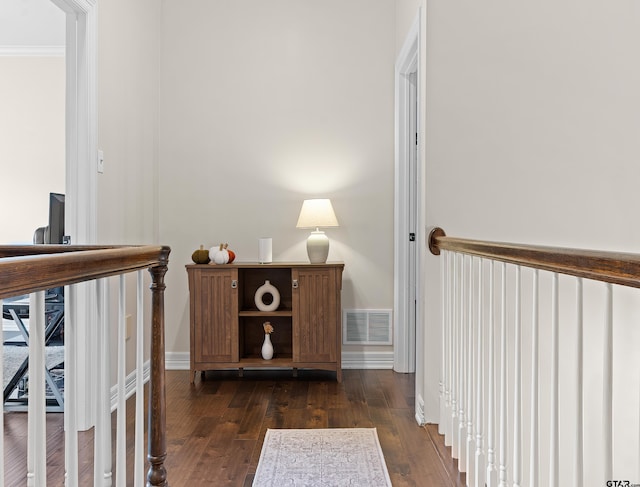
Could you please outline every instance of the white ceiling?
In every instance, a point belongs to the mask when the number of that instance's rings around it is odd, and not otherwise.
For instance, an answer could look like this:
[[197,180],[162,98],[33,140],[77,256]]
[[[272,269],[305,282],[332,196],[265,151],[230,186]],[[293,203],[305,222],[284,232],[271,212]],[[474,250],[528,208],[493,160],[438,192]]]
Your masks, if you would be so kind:
[[65,46],[65,13],[49,0],[0,0],[0,46]]

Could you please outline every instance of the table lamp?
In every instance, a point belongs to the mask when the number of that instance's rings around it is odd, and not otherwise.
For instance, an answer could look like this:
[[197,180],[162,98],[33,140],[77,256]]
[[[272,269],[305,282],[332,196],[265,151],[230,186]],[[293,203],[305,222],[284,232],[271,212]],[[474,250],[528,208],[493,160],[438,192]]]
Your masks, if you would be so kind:
[[296,227],[304,229],[315,228],[311,233],[307,240],[307,251],[310,263],[314,264],[325,263],[327,259],[329,250],[329,239],[319,227],[338,227],[339,225],[333,208],[329,199],[311,199],[304,200]]

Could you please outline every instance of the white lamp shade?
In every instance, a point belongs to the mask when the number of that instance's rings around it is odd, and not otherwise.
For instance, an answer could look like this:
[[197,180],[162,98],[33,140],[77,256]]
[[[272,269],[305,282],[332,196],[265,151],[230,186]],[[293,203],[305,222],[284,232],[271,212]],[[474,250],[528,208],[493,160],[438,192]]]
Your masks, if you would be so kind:
[[330,200],[328,199],[310,199],[308,200],[304,200],[296,227],[301,228],[335,227],[339,226],[337,219]]
[[329,199],[310,199],[304,201],[302,206],[296,228],[313,228],[315,229],[308,238],[307,243],[307,251],[309,259],[312,264],[318,264],[325,263],[327,259],[329,250],[329,240],[323,232],[318,229],[321,227],[335,227],[339,226],[336,216],[331,203]]

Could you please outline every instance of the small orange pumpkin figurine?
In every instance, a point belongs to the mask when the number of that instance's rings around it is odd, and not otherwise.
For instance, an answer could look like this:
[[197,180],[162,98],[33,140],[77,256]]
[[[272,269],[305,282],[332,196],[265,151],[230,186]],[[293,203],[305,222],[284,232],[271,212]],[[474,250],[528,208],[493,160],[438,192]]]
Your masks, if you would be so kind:
[[225,243],[224,248],[228,253],[228,262],[229,264],[233,262],[234,261],[236,256],[235,252],[229,249],[228,248],[228,243]]

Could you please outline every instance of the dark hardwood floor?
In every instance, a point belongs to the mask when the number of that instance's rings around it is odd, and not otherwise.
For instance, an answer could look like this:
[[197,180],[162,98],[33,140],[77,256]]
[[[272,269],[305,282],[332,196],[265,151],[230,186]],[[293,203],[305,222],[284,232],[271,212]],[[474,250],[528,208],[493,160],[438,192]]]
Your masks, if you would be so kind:
[[[398,374],[388,370],[343,370],[343,384],[335,383],[335,374],[316,371],[300,371],[297,378],[293,378],[290,371],[245,371],[243,379],[234,372],[208,372],[203,381],[198,378],[195,385],[189,385],[189,371],[167,371],[167,459],[166,464],[170,486],[251,486],[267,428],[319,428],[376,427],[394,487],[411,486],[425,487],[464,486],[465,476],[459,473],[435,425],[417,426],[414,417],[414,374]],[[26,415],[22,413],[5,413],[5,444],[6,486],[25,485],[26,459]],[[48,452],[48,485],[64,485],[63,431],[61,414],[47,414]],[[80,436],[81,452],[80,459],[81,485],[92,485],[92,432],[82,432]],[[127,414],[131,421],[134,406],[130,403]]]

